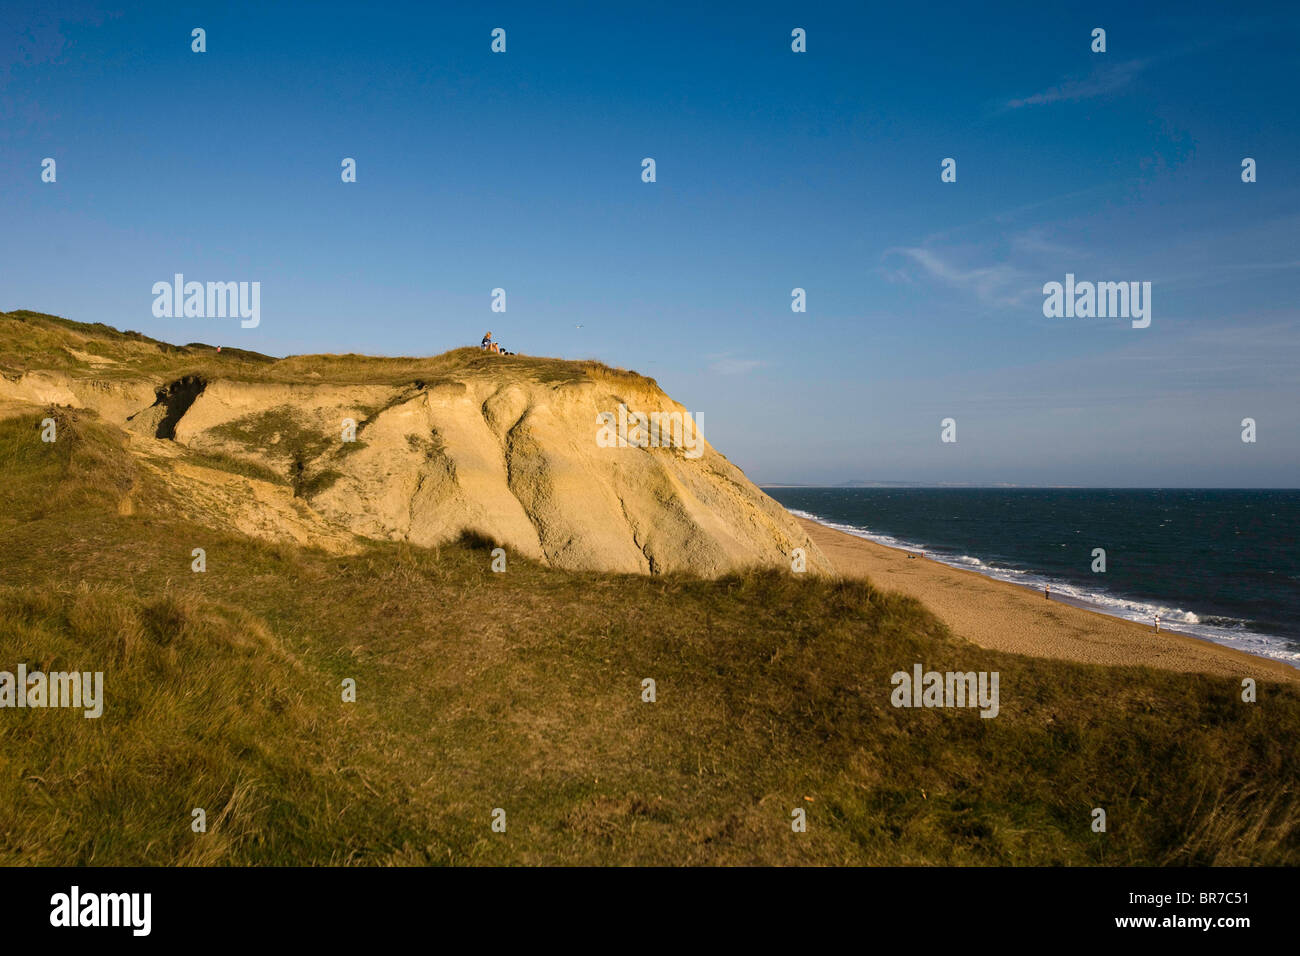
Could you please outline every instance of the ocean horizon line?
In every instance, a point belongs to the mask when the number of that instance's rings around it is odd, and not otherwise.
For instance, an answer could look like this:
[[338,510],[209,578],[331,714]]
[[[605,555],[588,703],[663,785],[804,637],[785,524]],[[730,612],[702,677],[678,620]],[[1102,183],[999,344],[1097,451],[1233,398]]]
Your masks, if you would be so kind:
[[955,482],[863,481],[855,481],[836,483],[811,483],[756,481],[755,485],[760,488],[795,488],[849,490],[856,489],[906,489],[911,488],[924,489],[1003,490],[1076,490],[1099,491],[1269,491],[1292,492],[1300,491],[1300,486],[1200,485],[1085,485]]

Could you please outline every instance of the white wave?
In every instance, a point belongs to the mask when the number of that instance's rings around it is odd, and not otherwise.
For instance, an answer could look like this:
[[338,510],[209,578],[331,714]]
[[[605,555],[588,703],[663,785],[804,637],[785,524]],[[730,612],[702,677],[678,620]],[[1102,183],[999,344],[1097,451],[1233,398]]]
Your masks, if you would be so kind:
[[1157,615],[1163,627],[1300,667],[1300,652],[1292,643],[1281,637],[1251,631],[1245,621],[1221,617],[1222,623],[1207,624],[1197,612],[1171,606],[1113,595],[1100,589],[1081,587],[1037,572],[989,564],[976,557],[968,555],[953,555],[857,526],[829,520],[813,513],[789,508],[790,513],[833,529],[893,548],[923,555],[938,562],[1037,590],[1050,586],[1053,595],[1085,604],[1097,612],[1135,622],[1153,625]]

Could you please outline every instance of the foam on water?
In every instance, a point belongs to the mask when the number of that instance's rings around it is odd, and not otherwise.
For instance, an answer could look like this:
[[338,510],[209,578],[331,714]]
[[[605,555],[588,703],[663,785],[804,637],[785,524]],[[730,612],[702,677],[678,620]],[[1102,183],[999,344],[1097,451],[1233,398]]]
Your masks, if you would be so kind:
[[1135,622],[1151,624],[1158,615],[1162,627],[1300,667],[1300,653],[1284,638],[1252,631],[1245,621],[1227,617],[1203,616],[1192,610],[1117,596],[1099,588],[1086,588],[1038,572],[991,564],[973,555],[949,553],[858,526],[832,521],[801,509],[789,508],[790,513],[833,529],[889,547],[922,555],[934,561],[1040,591],[1050,585],[1052,595],[1082,604],[1097,612]]

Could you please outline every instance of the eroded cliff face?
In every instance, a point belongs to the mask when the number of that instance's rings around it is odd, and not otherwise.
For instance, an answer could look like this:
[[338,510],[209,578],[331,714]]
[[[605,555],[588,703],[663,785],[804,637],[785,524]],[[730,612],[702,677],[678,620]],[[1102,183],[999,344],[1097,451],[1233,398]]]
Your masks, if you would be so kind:
[[600,413],[681,413],[688,426],[691,416],[646,378],[589,373],[589,366],[558,381],[529,373],[527,360],[495,366],[478,363],[462,375],[440,375],[437,381],[382,385],[252,382],[190,374],[167,381],[95,378],[94,370],[35,370],[0,377],[0,404],[9,409],[55,404],[89,408],[128,431],[134,453],[174,488],[194,517],[222,521],[248,534],[349,551],[357,538],[404,540],[431,547],[474,533],[520,555],[568,569],[653,573],[684,571],[711,577],[754,564],[790,568],[795,548],[803,549],[809,572],[829,572],[829,564],[790,516],[704,440],[667,447],[637,447],[635,425],[625,446],[598,441]]

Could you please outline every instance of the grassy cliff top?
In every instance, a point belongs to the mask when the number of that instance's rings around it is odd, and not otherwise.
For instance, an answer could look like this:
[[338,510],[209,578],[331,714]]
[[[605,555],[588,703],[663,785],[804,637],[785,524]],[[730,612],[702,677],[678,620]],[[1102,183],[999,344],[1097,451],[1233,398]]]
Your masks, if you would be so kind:
[[475,347],[462,347],[431,357],[383,357],[354,354],[295,355],[279,358],[247,350],[196,343],[174,345],[131,331],[121,331],[100,323],[84,323],[37,312],[18,310],[0,314],[0,374],[16,375],[29,371],[58,371],[105,380],[174,380],[192,374],[203,378],[279,384],[384,385],[402,386],[417,381],[430,385],[479,376],[559,384],[587,381],[611,381],[657,389],[657,382],[635,372],[611,367],[597,361],[489,354]]

